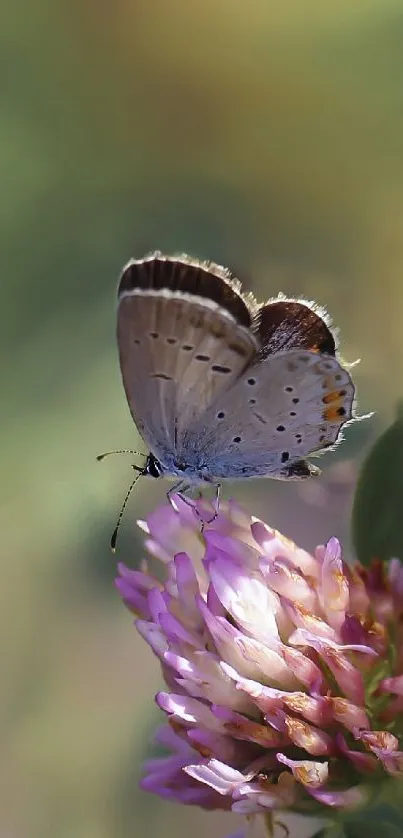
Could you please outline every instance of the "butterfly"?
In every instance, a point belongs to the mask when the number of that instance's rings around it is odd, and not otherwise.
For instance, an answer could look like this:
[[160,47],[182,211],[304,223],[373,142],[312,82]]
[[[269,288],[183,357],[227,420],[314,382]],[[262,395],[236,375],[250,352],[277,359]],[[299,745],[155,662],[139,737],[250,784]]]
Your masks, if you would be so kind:
[[186,495],[193,487],[211,484],[218,488],[222,480],[264,477],[299,480],[321,473],[306,457],[333,446],[339,438],[342,427],[353,418],[355,389],[349,373],[336,356],[336,341],[326,314],[314,304],[279,296],[260,306],[250,293],[243,293],[241,283],[226,269],[212,262],[202,262],[184,255],[168,256],[156,251],[142,259],[129,261],[121,275],[118,289],[117,338],[122,379],[132,417],[150,452],[140,474],[177,479],[171,491]]

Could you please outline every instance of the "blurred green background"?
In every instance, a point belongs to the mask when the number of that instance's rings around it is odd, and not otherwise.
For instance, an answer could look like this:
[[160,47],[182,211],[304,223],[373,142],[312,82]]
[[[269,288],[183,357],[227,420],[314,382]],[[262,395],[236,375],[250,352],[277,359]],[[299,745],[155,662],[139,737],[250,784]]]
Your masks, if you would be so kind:
[[[154,249],[189,252],[230,266],[262,299],[282,291],[315,299],[328,308],[341,329],[343,357],[363,360],[355,372],[361,411],[375,410],[377,416],[348,430],[346,443],[323,460],[323,478],[302,487],[260,481],[235,487],[237,499],[308,548],[334,533],[343,536],[349,554],[349,513],[357,466],[370,444],[392,416],[396,398],[402,395],[403,305],[403,12],[402,0],[248,0],[117,0],[113,3],[40,1],[3,5],[1,12],[1,105],[0,162],[3,186],[0,204],[2,304],[2,481],[1,708],[0,835],[5,838],[118,838],[183,834],[219,836],[234,829],[233,820],[177,807],[137,791],[141,761],[153,751],[148,740],[160,717],[151,699],[161,681],[155,659],[136,634],[114,590],[115,558],[109,553],[109,538],[131,475],[129,458],[97,464],[94,455],[109,448],[139,446],[121,385],[114,336],[116,279],[126,259]],[[117,557],[134,566],[143,553],[134,522],[165,497],[166,484],[140,481],[122,527]]]

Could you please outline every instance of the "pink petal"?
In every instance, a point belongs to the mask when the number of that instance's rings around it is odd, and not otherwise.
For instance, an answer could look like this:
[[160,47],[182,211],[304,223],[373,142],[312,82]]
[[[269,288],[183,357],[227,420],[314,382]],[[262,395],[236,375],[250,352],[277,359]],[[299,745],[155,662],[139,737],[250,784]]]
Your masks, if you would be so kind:
[[346,809],[360,806],[368,799],[368,792],[361,787],[355,787],[340,791],[330,791],[319,789],[314,789],[308,788],[309,793],[319,802],[330,807]]
[[311,789],[319,788],[327,782],[329,770],[328,769],[329,764],[326,762],[317,762],[309,760],[292,760],[282,753],[277,753],[277,760],[290,768],[296,780],[308,788]]
[[334,744],[330,736],[324,732],[302,720],[287,716],[286,719],[286,730],[288,735],[295,745],[303,749],[313,756],[321,756],[334,754]]
[[300,651],[284,645],[281,650],[282,657],[286,665],[297,681],[296,687],[303,683],[307,690],[317,692],[321,690],[324,680],[322,672],[316,664]]
[[321,581],[320,596],[322,608],[328,622],[334,629],[339,629],[344,620],[349,601],[349,588],[348,583],[343,571],[343,565],[340,544],[336,538],[331,538],[327,544],[321,571]]
[[[295,626],[303,632],[307,632],[314,635],[319,638],[329,639],[336,642],[337,638],[335,630],[319,616],[297,602],[284,601],[284,608],[289,618]],[[291,634],[288,642],[292,642],[290,638],[295,636]]]
[[161,627],[169,640],[174,643],[184,644],[188,644],[193,648],[204,648],[204,644],[203,637],[199,635],[196,631],[191,631],[188,629],[177,619],[171,613],[164,613],[160,615],[159,619]]
[[309,586],[304,576],[289,562],[281,558],[272,561],[260,560],[260,568],[263,576],[268,586],[279,595],[291,601],[297,602],[306,609],[310,611],[316,607],[317,599],[315,591]]
[[261,578],[252,575],[244,570],[230,559],[219,559],[209,562],[208,567],[209,576],[219,599],[225,608],[242,628],[254,637],[264,642],[273,637],[278,638],[279,634],[276,621],[276,614],[282,610],[277,595],[268,589]]
[[379,686],[382,691],[394,693],[400,696],[403,696],[403,674],[395,677],[391,677],[383,679]]
[[309,721],[316,725],[323,726],[329,725],[333,721],[333,716],[330,697],[324,696],[312,696],[302,692],[284,693],[284,705],[290,710],[302,716]]
[[349,749],[343,736],[339,732],[335,738],[337,747],[343,756],[347,757],[353,764],[360,773],[371,773],[375,771],[377,767],[376,760],[372,754],[364,753],[361,751],[356,751]]
[[362,729],[368,729],[370,723],[364,708],[358,706],[341,697],[328,698],[332,708],[334,720],[351,732]]
[[219,554],[229,559],[245,569],[252,570],[257,570],[259,566],[260,552],[237,538],[228,536],[214,530],[210,530],[209,532],[205,533],[206,549],[205,559],[208,561],[213,560]]
[[216,716],[212,713],[210,708],[199,700],[186,696],[164,692],[159,692],[156,696],[156,701],[159,707],[169,715],[188,726],[204,726],[210,730],[216,730],[222,733],[222,726],[219,722]]
[[222,730],[236,739],[244,740],[259,745],[264,748],[275,748],[282,747],[285,742],[285,737],[268,725],[263,725],[258,722],[253,721],[240,714],[230,710],[226,707],[213,705],[211,710],[214,714],[222,723]]
[[207,762],[194,765],[188,765],[183,769],[187,774],[200,782],[207,784],[221,795],[232,795],[237,788],[245,783],[247,779],[242,773],[215,759],[212,759]]
[[164,654],[168,647],[167,641],[164,633],[159,626],[155,625],[154,623],[143,620],[136,620],[136,627],[139,633],[147,642],[151,647],[157,656],[161,658]]
[[214,757],[223,762],[230,764],[235,768],[237,764],[244,765],[251,761],[255,747],[246,742],[235,741],[232,737],[226,735],[222,735],[204,728],[196,728],[187,731],[187,738],[194,749],[199,752],[203,758],[210,758]]

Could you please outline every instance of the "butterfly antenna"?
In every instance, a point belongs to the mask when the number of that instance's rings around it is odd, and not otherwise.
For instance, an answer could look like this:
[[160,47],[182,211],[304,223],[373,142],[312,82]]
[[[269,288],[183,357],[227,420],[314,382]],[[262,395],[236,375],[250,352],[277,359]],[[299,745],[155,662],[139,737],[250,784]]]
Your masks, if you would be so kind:
[[112,552],[115,553],[118,533],[126,506],[132,491],[136,483],[140,477],[144,473],[142,469],[136,468],[138,473],[132,482],[128,490],[124,500],[118,517],[116,526],[112,534],[110,544]]
[[111,455],[120,454],[132,454],[138,456],[147,456],[142,452],[135,451],[131,449],[124,449],[122,450],[112,451],[106,452],[96,456],[97,461],[101,461],[106,457]]

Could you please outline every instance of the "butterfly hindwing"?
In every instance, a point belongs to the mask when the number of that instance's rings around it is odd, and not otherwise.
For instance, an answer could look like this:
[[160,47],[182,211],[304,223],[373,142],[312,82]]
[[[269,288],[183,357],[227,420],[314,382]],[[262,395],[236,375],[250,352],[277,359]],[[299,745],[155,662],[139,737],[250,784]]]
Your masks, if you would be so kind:
[[198,463],[207,463],[212,479],[262,476],[281,477],[309,477],[309,466],[300,464],[307,455],[332,445],[337,441],[342,425],[353,416],[354,387],[348,373],[335,358],[304,350],[294,350],[267,357],[249,366],[223,397],[219,393],[214,402],[193,426],[188,428],[184,442],[184,449],[196,451]]
[[261,347],[260,356],[265,358],[283,351],[291,351],[295,349],[304,349],[324,354],[335,355],[336,343],[334,335],[330,327],[329,319],[324,311],[314,304],[280,297],[260,307],[255,319],[254,328]]

